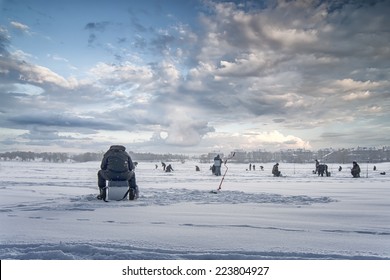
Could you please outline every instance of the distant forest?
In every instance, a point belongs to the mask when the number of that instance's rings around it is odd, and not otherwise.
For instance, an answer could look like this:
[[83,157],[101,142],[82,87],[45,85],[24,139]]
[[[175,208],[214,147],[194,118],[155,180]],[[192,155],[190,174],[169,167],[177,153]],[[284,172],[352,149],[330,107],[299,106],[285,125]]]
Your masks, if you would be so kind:
[[[375,148],[356,147],[358,148],[340,149],[323,149],[316,151],[312,151],[304,149],[292,149],[274,152],[260,150],[247,152],[240,150],[235,150],[235,156],[229,161],[239,163],[264,163],[271,162],[310,163],[317,159],[322,163],[351,163],[352,161],[365,162],[390,162],[390,147],[384,147],[379,149]],[[90,152],[79,154],[56,153],[56,152],[51,153],[47,152],[40,153],[20,151],[0,153],[0,160],[7,161],[11,160],[28,161],[63,162],[79,162],[100,161],[103,157],[104,152]],[[212,163],[214,158],[218,153],[223,158],[229,156],[219,152],[213,152],[192,157],[180,154],[169,154],[137,153],[130,151],[129,153],[133,161],[168,162],[173,162],[177,161],[184,162],[190,159],[205,163]]]
[[[79,154],[73,155],[65,153],[51,152],[47,152],[39,153],[33,152],[16,151],[10,152],[0,153],[0,160],[5,161],[15,160],[24,161],[33,161],[56,162],[78,162],[101,161],[105,152],[100,152],[94,153],[90,152]],[[129,152],[130,155],[133,161],[184,161],[190,157],[182,155],[166,154],[140,153]]]

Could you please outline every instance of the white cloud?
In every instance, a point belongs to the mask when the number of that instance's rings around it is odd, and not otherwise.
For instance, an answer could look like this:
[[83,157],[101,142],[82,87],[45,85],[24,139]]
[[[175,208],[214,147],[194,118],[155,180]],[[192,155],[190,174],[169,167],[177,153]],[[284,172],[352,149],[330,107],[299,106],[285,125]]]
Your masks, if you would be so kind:
[[349,93],[349,94],[342,97],[344,100],[349,101],[361,99],[366,99],[370,98],[371,95],[369,91],[363,91],[359,92],[355,92]]
[[52,71],[48,68],[42,66],[25,63],[19,66],[20,74],[20,80],[29,82],[35,84],[41,84],[45,83],[52,84],[65,88],[73,88],[77,82],[74,78],[70,81]]
[[46,56],[56,61],[67,62],[69,62],[69,60],[56,54],[49,54]]
[[374,82],[369,80],[367,81],[357,81],[350,78],[347,79],[339,80],[334,81],[334,86],[338,87],[343,90],[345,91],[358,90],[366,90],[378,88],[380,85],[380,83],[375,81]]
[[19,22],[13,21],[10,22],[10,23],[12,27],[23,32],[27,34],[30,34],[30,30],[29,26],[26,25]]
[[291,135],[284,135],[280,132],[275,130],[273,131],[264,132],[258,133],[254,133],[245,135],[247,142],[253,149],[256,145],[267,146],[271,145],[275,145],[279,148],[310,148],[309,142],[305,141],[298,137]]
[[15,51],[11,53],[11,55],[14,59],[22,61],[26,60],[30,60],[28,59],[33,58],[33,55],[30,54],[25,52],[22,50],[15,50]]
[[267,37],[280,43],[286,47],[292,47],[295,45],[311,44],[318,41],[317,32],[316,30],[306,30],[292,29],[286,28],[288,29],[282,29],[278,27],[269,26],[266,28],[264,28],[264,32]]
[[215,143],[215,146],[210,147],[210,149],[226,149],[226,152],[232,151],[236,149],[242,149],[250,151],[264,149],[271,151],[282,149],[310,149],[312,148],[309,142],[304,140],[299,137],[291,135],[285,135],[278,130],[264,131],[260,132],[256,130],[254,131],[248,131],[240,133],[226,133],[220,132],[211,134],[206,137],[206,142],[211,143]]
[[122,83],[129,82],[134,82],[138,84],[150,82],[153,77],[153,72],[149,66],[138,66],[127,62],[122,65],[116,65],[99,62],[92,68],[89,72],[94,79],[101,80],[108,84]]

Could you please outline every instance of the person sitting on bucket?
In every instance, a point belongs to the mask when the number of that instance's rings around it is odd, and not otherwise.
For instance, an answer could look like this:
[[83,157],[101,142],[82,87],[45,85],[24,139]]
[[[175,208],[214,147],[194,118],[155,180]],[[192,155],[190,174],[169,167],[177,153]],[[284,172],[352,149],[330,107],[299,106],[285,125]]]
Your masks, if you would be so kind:
[[128,181],[129,189],[129,199],[132,200],[138,198],[139,194],[139,190],[137,185],[134,171],[135,167],[131,158],[127,152],[125,147],[121,145],[112,145],[109,149],[104,155],[101,164],[101,170],[98,171],[98,185],[100,192],[97,198],[105,200],[105,194],[106,182],[107,180],[118,181]]
[[277,163],[273,166],[272,173],[273,175],[277,177],[281,176],[281,173],[278,169],[279,163]]
[[356,178],[360,177],[360,167],[355,160],[353,163],[353,166],[351,170],[351,173],[354,178]]

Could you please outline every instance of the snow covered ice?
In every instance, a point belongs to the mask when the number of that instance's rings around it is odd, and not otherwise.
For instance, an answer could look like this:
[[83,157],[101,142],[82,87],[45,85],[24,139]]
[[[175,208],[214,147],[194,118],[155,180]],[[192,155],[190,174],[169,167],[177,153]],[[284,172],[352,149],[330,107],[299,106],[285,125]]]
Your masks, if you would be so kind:
[[[332,177],[319,177],[312,173],[315,164],[294,164],[280,163],[280,171],[287,177],[276,178],[271,175],[272,164],[262,164],[265,170],[260,172],[258,163],[256,171],[246,171],[248,164],[228,163],[229,169],[222,186],[222,191],[216,195],[209,191],[217,189],[221,178],[212,175],[208,164],[201,164],[197,162],[173,163],[174,173],[164,173],[161,168],[155,169],[155,162],[140,162],[136,170],[137,182],[140,188],[140,198],[136,201],[112,201],[107,203],[97,200],[97,174],[100,162],[76,163],[15,162],[5,161],[0,163],[1,222],[0,239],[0,258],[5,259],[109,259],[113,260],[142,259],[168,260],[173,259],[284,259],[390,259],[390,163],[376,164],[378,171],[373,171],[372,164],[361,163],[361,178],[352,178],[350,171],[351,164],[341,164],[343,171],[337,171],[339,164],[328,164]],[[195,172],[195,165],[200,166],[200,172]]]

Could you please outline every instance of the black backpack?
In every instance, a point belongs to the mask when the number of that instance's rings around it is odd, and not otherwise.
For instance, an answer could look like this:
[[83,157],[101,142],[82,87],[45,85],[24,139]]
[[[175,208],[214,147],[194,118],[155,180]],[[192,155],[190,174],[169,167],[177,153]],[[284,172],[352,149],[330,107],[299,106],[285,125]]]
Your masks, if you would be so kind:
[[114,151],[108,158],[108,167],[107,165],[108,170],[119,173],[129,171],[128,161],[128,157],[126,153],[122,151]]

